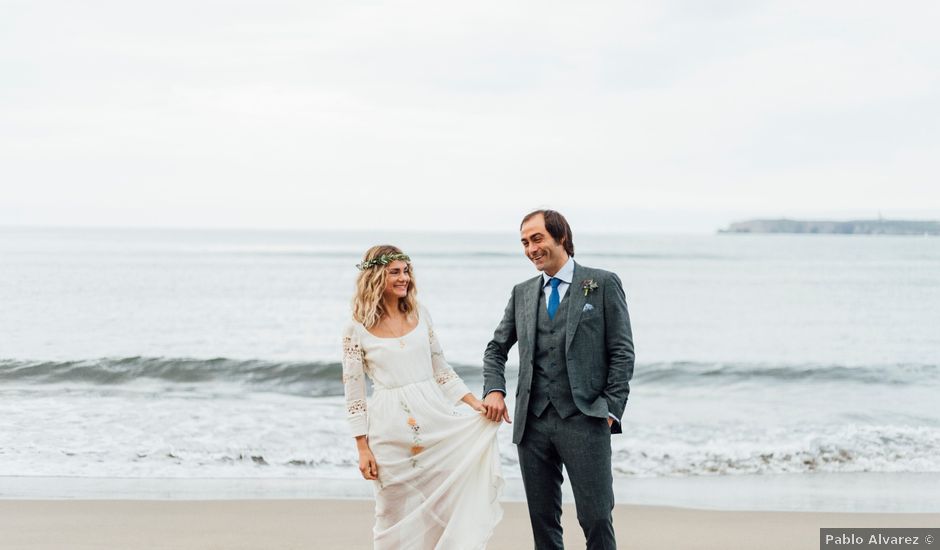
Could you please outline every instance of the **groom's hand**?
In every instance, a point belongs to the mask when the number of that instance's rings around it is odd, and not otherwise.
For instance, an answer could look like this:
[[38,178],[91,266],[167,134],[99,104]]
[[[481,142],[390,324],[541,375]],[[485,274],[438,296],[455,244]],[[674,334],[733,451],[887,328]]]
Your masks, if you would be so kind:
[[496,422],[503,420],[510,424],[511,422],[505,402],[504,396],[502,392],[494,390],[487,394],[484,400],[484,404],[486,407],[486,415],[489,420]]

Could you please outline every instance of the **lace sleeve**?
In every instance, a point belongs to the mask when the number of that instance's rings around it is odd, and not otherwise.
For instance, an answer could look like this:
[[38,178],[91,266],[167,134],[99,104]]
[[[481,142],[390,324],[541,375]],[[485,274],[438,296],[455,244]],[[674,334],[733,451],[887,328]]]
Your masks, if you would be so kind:
[[345,332],[343,339],[343,353],[342,366],[344,390],[346,402],[347,419],[353,436],[366,435],[368,430],[366,399],[366,385],[364,377],[364,356],[358,337],[355,333],[354,328],[350,327]]
[[441,387],[445,394],[452,402],[457,403],[467,394],[471,392],[449,364],[448,364],[444,355],[442,347],[435,333],[432,320],[427,311],[422,308],[422,314],[424,314],[428,328],[429,339],[433,371],[435,380]]

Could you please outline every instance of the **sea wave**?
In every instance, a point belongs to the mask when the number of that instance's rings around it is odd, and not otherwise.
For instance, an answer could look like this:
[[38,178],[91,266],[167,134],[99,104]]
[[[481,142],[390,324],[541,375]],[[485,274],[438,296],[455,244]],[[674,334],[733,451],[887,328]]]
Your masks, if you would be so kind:
[[222,382],[242,385],[252,389],[272,391],[298,395],[323,396],[342,394],[342,365],[337,362],[283,362],[254,359],[245,360],[225,358],[198,359],[190,358],[138,357],[107,358],[67,361],[40,361],[0,360],[0,383],[19,383],[42,384],[73,383],[100,385],[118,385],[141,381],[153,381],[185,385]]
[[[86,359],[67,361],[47,361],[0,359],[0,383],[43,384],[70,383],[100,385],[118,385],[141,381],[157,381],[165,383],[187,385],[219,382],[241,385],[249,389],[316,397],[342,395],[342,367],[339,362],[319,361],[275,361],[256,359],[213,358],[209,359],[153,357],[134,357]],[[831,382],[885,385],[936,385],[940,379],[940,366],[927,364],[905,364],[858,366],[801,364],[785,365],[750,363],[661,362],[640,365],[636,367],[634,383],[646,386],[671,385],[722,385],[742,383],[820,383]],[[472,388],[482,383],[482,371],[479,367],[456,365],[455,370]],[[514,383],[516,369],[508,369],[507,378]]]
[[722,362],[718,363],[700,362],[664,362],[644,365],[636,369],[636,379],[645,383],[663,383],[668,384],[689,382],[722,384],[747,381],[801,382],[805,383],[826,382],[849,382],[869,384],[888,384],[897,385],[937,383],[940,365],[932,364],[898,364],[853,366],[817,364],[786,364]]
[[634,427],[636,432],[616,444],[612,458],[615,475],[629,477],[747,474],[765,474],[827,472],[940,472],[940,428],[933,426],[868,425],[845,423],[752,427],[731,426],[719,424],[708,426],[684,425],[682,430],[695,435],[682,438],[657,427]]

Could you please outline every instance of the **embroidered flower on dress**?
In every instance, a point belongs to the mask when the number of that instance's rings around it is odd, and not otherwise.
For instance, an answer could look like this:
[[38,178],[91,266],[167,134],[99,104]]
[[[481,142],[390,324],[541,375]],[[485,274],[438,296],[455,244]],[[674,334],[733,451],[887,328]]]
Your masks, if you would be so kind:
[[352,338],[348,336],[344,336],[343,341],[344,355],[346,359],[359,360],[363,360],[363,352],[358,342],[354,343]]
[[411,454],[412,456],[410,460],[413,468],[419,467],[416,455],[420,453],[426,448],[422,445],[421,430],[420,426],[414,417],[410,408],[405,401],[401,400],[400,404],[402,408],[408,415],[406,423],[410,426],[413,433],[412,439]]
[[435,376],[435,379],[438,384],[444,385],[451,381],[459,379],[459,376],[452,370],[438,372]]
[[349,415],[354,415],[365,414],[366,410],[366,401],[361,399],[350,401],[347,405],[347,411]]
[[343,338],[344,357],[342,382],[346,384],[351,381],[357,381],[362,377],[363,353],[361,348],[358,343],[354,343],[351,337],[347,336]]

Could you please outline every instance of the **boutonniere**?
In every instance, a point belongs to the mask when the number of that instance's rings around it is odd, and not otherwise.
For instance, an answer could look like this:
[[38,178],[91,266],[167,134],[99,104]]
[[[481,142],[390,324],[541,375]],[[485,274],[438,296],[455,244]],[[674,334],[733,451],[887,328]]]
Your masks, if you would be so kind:
[[598,284],[592,279],[589,279],[582,281],[581,286],[585,296],[589,296],[587,295],[598,288]]

